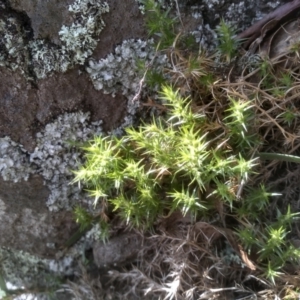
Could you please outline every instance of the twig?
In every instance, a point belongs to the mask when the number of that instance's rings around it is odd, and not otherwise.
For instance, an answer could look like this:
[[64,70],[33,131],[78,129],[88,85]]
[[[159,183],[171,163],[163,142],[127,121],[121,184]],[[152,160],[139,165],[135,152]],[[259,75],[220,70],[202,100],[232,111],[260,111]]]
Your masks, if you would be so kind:
[[142,78],[139,83],[139,87],[138,91],[132,100],[132,102],[138,101],[140,99],[143,86],[143,85],[145,81],[146,76],[149,69],[152,65],[155,58],[156,58],[156,54],[155,54],[151,61],[147,64],[146,65],[146,69],[144,73]]
[[177,13],[181,24],[182,28],[184,28],[184,26],[183,22],[181,18],[181,14],[179,8],[178,2],[179,1],[175,0]]

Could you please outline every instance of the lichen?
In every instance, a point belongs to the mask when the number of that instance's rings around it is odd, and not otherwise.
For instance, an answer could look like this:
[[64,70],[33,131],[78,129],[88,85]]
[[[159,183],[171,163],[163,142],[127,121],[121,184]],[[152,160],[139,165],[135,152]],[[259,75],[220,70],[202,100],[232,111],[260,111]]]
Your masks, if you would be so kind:
[[102,130],[101,125],[101,121],[89,123],[89,113],[77,112],[79,113],[67,113],[58,117],[55,121],[46,125],[45,129],[40,132],[36,135],[37,146],[32,153],[27,152],[21,145],[14,142],[8,137],[0,138],[0,173],[4,180],[8,180],[16,182],[22,180],[27,180],[31,174],[39,174],[44,178],[44,182],[48,187],[51,192],[46,204],[51,211],[56,211],[60,209],[69,209],[81,196],[81,190],[78,186],[68,184],[72,179],[72,170],[76,169],[82,160],[79,148],[74,146],[75,142],[78,145],[86,141],[95,134],[101,134]]
[[[17,182],[21,180],[27,180],[31,174],[39,174],[44,178],[44,182],[50,190],[50,195],[46,204],[51,211],[57,211],[61,209],[69,209],[80,199],[82,199],[82,192],[78,186],[69,184],[73,177],[72,170],[75,170],[81,162],[81,154],[78,147],[73,147],[72,143],[82,143],[94,135],[102,133],[101,122],[89,123],[89,113],[77,112],[79,113],[66,113],[47,125],[42,131],[36,134],[36,149],[31,153],[26,151],[21,145],[16,143],[7,137],[0,139],[0,175],[6,180]],[[122,125],[114,130],[112,134],[122,134],[122,128],[132,124],[136,111],[139,106],[139,101],[132,102],[133,96],[137,93],[142,75],[136,66],[137,58],[145,60],[146,63],[152,62],[158,68],[163,68],[168,60],[165,55],[156,55],[153,45],[153,41],[129,40],[124,42],[115,49],[114,53],[109,55],[104,59],[98,62],[90,60],[90,63],[87,69],[97,90],[101,88],[107,93],[123,93],[128,99],[127,112]]]
[[79,262],[83,257],[86,249],[90,249],[95,242],[99,240],[100,234],[100,227],[98,223],[68,251],[68,253],[54,259],[43,259],[23,251],[19,251],[0,246],[0,267],[1,273],[4,277],[6,282],[18,288],[25,286],[27,289],[34,288],[55,288],[60,283],[59,279],[76,274],[79,270]]
[[108,3],[95,0],[76,0],[73,4],[69,6],[69,11],[74,15],[75,21],[69,26],[63,25],[59,33],[61,45],[57,45],[41,39],[30,39],[28,42],[28,33],[17,18],[4,18],[0,19],[0,31],[2,38],[0,38],[0,65],[10,68],[14,70],[18,68],[28,77],[28,70],[31,69],[34,77],[39,79],[44,78],[54,72],[64,72],[69,68],[77,64],[84,64],[86,59],[90,56],[97,45],[98,41],[98,37],[105,25],[101,15],[109,11]]
[[123,43],[115,48],[114,53],[109,54],[106,58],[99,60],[98,62],[92,59],[89,60],[89,64],[86,68],[86,70],[90,76],[96,90],[101,90],[105,93],[108,93],[114,95],[119,92],[126,96],[129,99],[133,99],[132,98],[138,90],[140,81],[142,77],[142,75],[137,66],[137,60],[143,60],[147,64],[151,63],[154,68],[161,69],[167,64],[167,57],[164,55],[157,55],[155,52],[154,44],[153,40],[144,41],[140,40],[131,39],[123,41]]
[[80,260],[80,256],[84,248],[78,248],[76,254],[72,253],[60,259],[42,259],[23,251],[12,250],[4,247],[0,247],[1,274],[3,275],[7,284],[12,285],[16,288],[26,287],[26,289],[39,290],[46,290],[50,291],[52,289],[58,288],[61,283],[60,279],[66,276],[74,275],[78,269],[78,265],[76,261]]
[[23,251],[12,250],[2,247],[0,251],[1,271],[4,276],[6,281],[15,286],[20,288],[21,287],[26,286],[26,288],[37,287],[47,287],[51,286],[49,281],[51,274],[51,272],[47,266],[47,260],[43,260],[27,253]]
[[0,20],[0,36],[1,34],[0,43],[0,66],[4,66],[13,70],[15,70],[20,67],[23,74],[25,70],[24,62],[28,59],[28,54],[25,39],[26,41],[26,34],[24,29],[15,17],[10,17],[6,18],[3,16]]
[[[44,178],[44,182],[48,187],[51,192],[46,204],[51,211],[56,211],[60,209],[70,210],[79,199],[87,203],[92,203],[87,195],[76,185],[69,185],[73,177],[72,170],[76,170],[82,161],[81,152],[78,146],[91,138],[94,134],[98,135],[102,133],[101,121],[95,122],[89,122],[90,114],[79,112],[77,113],[65,113],[52,122],[46,125],[44,129],[36,135],[37,145],[35,149],[32,153],[27,152],[22,146],[14,142],[8,137],[0,139],[0,152],[1,156],[0,165],[0,173],[4,180],[10,180],[14,181],[27,180],[31,174],[39,174]],[[18,287],[25,286],[28,288],[33,286],[48,287],[56,283],[52,280],[58,277],[74,274],[76,270],[76,262],[87,247],[91,247],[93,241],[99,238],[99,225],[90,230],[67,254],[60,259],[41,259],[23,251],[18,251],[0,247],[0,265],[7,281]],[[1,212],[5,213],[5,203],[0,199]],[[29,215],[28,220],[32,219]],[[51,243],[47,246],[52,247]]]
[[204,0],[204,3],[209,7],[207,8],[211,9],[216,5],[218,5],[223,6],[225,1],[226,0]]
[[[113,130],[113,134],[119,135],[123,133],[123,128],[132,125],[136,111],[139,106],[139,101],[133,101],[134,96],[139,92],[139,90],[144,71],[140,70],[138,66],[138,60],[142,61],[145,65],[151,64],[152,68],[155,68],[158,72],[168,65],[167,55],[156,53],[153,40],[129,39],[131,40],[125,40],[122,44],[117,46],[114,51],[101,60],[97,61],[93,59],[89,60],[86,70],[90,77],[96,90],[100,90],[107,94],[112,94],[114,97],[117,93],[121,93],[128,99],[127,104],[127,113],[121,126]],[[143,90],[145,91],[145,85]]]
[[40,40],[35,40],[30,42],[29,45],[32,54],[34,70],[38,78],[44,78],[49,73],[53,71],[64,72],[71,66],[78,64],[84,64],[85,60],[90,56],[97,45],[98,41],[98,36],[104,27],[104,23],[102,19],[102,14],[108,12],[109,8],[107,3],[102,3],[95,0],[76,0],[73,4],[69,6],[69,11],[76,15],[76,21],[69,26],[63,25],[59,33],[62,44],[61,46],[52,46]]
[[7,181],[11,181],[16,182],[20,181],[22,179],[27,180],[32,173],[34,172],[34,168],[30,164],[28,160],[27,151],[21,146],[23,145],[18,144],[13,141],[8,137],[3,137],[5,138],[0,138],[0,173],[3,179]]

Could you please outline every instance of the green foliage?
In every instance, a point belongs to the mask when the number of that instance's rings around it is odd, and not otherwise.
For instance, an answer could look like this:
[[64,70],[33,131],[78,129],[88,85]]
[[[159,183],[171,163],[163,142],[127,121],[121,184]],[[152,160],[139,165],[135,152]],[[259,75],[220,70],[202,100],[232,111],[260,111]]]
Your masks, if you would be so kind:
[[280,76],[278,81],[279,85],[285,88],[285,90],[290,89],[293,85],[294,81],[290,73],[286,72],[287,73],[282,73],[281,76]]
[[159,38],[158,49],[164,49],[170,46],[174,43],[176,36],[175,30],[176,22],[176,18],[170,16],[170,8],[164,11],[160,6],[155,0],[145,0],[141,2],[143,3],[147,12],[145,16],[146,20],[146,26],[148,30],[150,36],[156,36]]
[[100,219],[99,223],[100,225],[100,235],[99,237],[104,243],[108,241],[109,237],[109,224],[104,220]]
[[176,211],[179,208],[182,212],[184,216],[189,212],[190,212],[194,220],[195,218],[196,220],[197,212],[200,210],[207,209],[206,205],[202,205],[199,196],[199,190],[197,196],[197,191],[195,188],[191,193],[191,195],[189,190],[185,190],[183,186],[182,191],[176,191],[169,193],[169,195],[172,200],[172,211]]
[[295,122],[299,116],[299,112],[297,110],[294,106],[289,106],[291,107],[287,107],[284,112],[283,112],[277,116],[278,120],[282,121],[283,123],[288,125],[290,128],[294,122],[295,124]]
[[[290,205],[284,215],[278,209],[277,222],[270,222],[270,225],[264,224],[264,227],[255,226],[252,224],[248,227],[243,228],[237,231],[238,236],[242,242],[244,246],[249,252],[254,251],[258,254],[258,261],[265,268],[265,275],[274,285],[276,277],[281,276],[280,270],[284,267],[287,262],[295,262],[299,260],[300,256],[300,250],[296,248],[291,244],[286,242],[292,222],[299,216],[299,213],[291,213]],[[261,199],[264,204],[259,204],[259,198],[253,198],[254,202],[252,205],[251,199],[247,199],[248,208],[244,210],[249,214],[253,211],[260,208],[260,212],[264,212],[267,199],[267,194],[264,187],[261,187],[261,191],[257,191],[254,195],[250,194],[251,197],[261,195],[265,197]],[[257,223],[262,216],[259,212],[257,215],[257,219],[251,221]]]
[[246,188],[247,193],[246,194],[245,198],[241,201],[241,206],[237,208],[236,207],[236,211],[239,216],[239,218],[247,217],[249,221],[254,222],[256,221],[264,215],[267,210],[269,206],[270,199],[271,197],[280,196],[280,194],[276,193],[271,193],[266,190],[265,186],[261,184],[260,187],[254,188]]
[[269,261],[265,269],[265,274],[266,278],[268,278],[274,286],[276,284],[275,281],[276,278],[283,274],[283,273],[279,271],[282,267],[282,266],[280,263],[279,265],[276,263],[273,264]]
[[[95,137],[89,146],[82,148],[85,152],[85,165],[75,172],[76,176],[74,182],[79,181],[84,183],[91,195],[95,197],[95,206],[99,199],[106,199],[126,222],[138,227],[150,227],[158,216],[166,212],[180,209],[183,214],[191,213],[195,217],[209,206],[203,192],[215,185],[215,190],[211,193],[216,195],[231,205],[235,198],[231,190],[230,178],[247,178],[255,164],[254,160],[245,160],[242,155],[214,149],[214,144],[207,141],[207,134],[200,129],[207,120],[204,115],[192,112],[189,99],[180,97],[179,90],[175,91],[171,86],[164,86],[160,96],[168,108],[168,115],[164,118],[153,119],[151,123],[135,128],[126,128],[126,134],[123,138],[109,137]],[[244,117],[230,123],[231,128],[243,128]],[[238,108],[245,112],[248,108],[247,104]],[[235,101],[233,101],[229,110],[234,110]],[[86,216],[84,214],[80,217],[84,220]]]
[[255,125],[255,115],[253,110],[253,106],[250,101],[244,101],[240,99],[236,99],[229,97],[230,104],[228,109],[226,111],[227,115],[224,120],[224,122],[228,130],[229,135],[234,145],[236,145],[241,152],[244,153],[248,150],[258,146],[260,142],[258,138],[256,133],[251,130],[255,127],[250,127],[249,124]]
[[148,87],[154,90],[156,90],[154,89],[160,90],[162,86],[162,85],[166,83],[166,81],[164,77],[162,72],[154,69],[153,71],[152,69],[148,71],[146,75],[146,82]]
[[289,162],[300,163],[300,157],[298,156],[286,154],[276,153],[268,153],[260,152],[262,153],[258,153],[258,154],[261,159],[268,160],[275,160]]
[[288,227],[290,228],[292,224],[292,221],[294,221],[300,218],[300,213],[292,213],[291,210],[290,205],[289,205],[285,214],[282,214],[280,210],[278,208],[277,213],[277,226],[281,226]]
[[228,24],[222,19],[221,19],[220,23],[216,30],[218,35],[218,50],[221,55],[223,55],[228,63],[236,56],[237,52],[237,50],[241,42],[241,40],[236,39],[236,29],[232,26]]
[[299,59],[300,55],[299,51],[300,47],[300,43],[298,40],[297,42],[293,42],[290,46],[289,49],[291,53],[296,55]]
[[74,210],[74,213],[76,222],[80,224],[80,230],[82,231],[89,227],[93,220],[93,218],[86,210],[79,206],[76,206]]

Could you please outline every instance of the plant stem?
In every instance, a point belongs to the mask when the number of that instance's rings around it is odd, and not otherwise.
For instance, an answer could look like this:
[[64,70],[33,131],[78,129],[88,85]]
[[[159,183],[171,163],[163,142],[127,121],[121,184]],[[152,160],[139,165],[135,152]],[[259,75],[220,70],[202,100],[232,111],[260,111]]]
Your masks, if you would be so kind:
[[300,157],[298,156],[290,155],[286,154],[274,153],[258,153],[258,155],[261,159],[266,160],[276,160],[290,162],[300,163]]

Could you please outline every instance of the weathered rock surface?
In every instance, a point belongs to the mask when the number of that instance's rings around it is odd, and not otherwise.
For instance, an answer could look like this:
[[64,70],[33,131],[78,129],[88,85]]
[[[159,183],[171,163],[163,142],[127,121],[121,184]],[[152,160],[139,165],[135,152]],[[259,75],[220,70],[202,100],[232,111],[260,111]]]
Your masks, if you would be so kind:
[[[98,61],[109,56],[126,39],[147,39],[143,16],[140,12],[136,0],[108,0],[109,12],[96,0],[0,0],[0,149],[6,156],[0,158],[0,173],[12,167],[17,175],[19,169],[15,166],[24,161],[23,166],[28,168],[28,181],[18,177],[5,181],[0,178],[0,246],[25,251],[40,257],[54,257],[56,251],[70,236],[76,227],[71,215],[71,205],[55,205],[56,209],[50,212],[47,206],[55,198],[60,198],[60,192],[64,191],[63,201],[71,203],[85,197],[80,191],[67,189],[71,176],[71,168],[76,167],[76,161],[80,161],[80,155],[67,147],[67,139],[72,137],[72,142],[80,142],[94,131],[100,132],[99,123],[86,129],[86,115],[78,115],[75,123],[71,123],[70,128],[60,119],[54,126],[52,122],[65,113],[80,112],[90,112],[91,117],[89,122],[104,121],[101,125],[105,131],[110,131],[127,122],[128,115],[135,110],[129,100],[130,96],[123,91],[120,78],[114,95],[95,89],[92,75],[87,72],[88,67],[94,60],[96,68],[100,69]],[[187,27],[194,28],[194,34],[200,45],[209,47],[216,42],[214,29],[222,17],[238,26],[242,30],[277,6],[288,1],[248,0],[243,1],[211,0],[197,1],[180,1],[180,8],[189,22]],[[129,74],[139,79],[136,70],[128,71],[130,53],[127,47],[120,57],[120,70],[103,70],[103,81],[109,81],[111,77],[120,71],[125,81]],[[7,140],[1,139],[7,136],[25,148],[16,164],[2,148],[7,147]],[[117,244],[126,247],[127,237],[115,243],[116,247],[111,251],[120,251],[118,261],[131,257],[130,253],[122,257],[122,250]],[[68,136],[65,131],[71,131],[75,127],[80,129]],[[60,133],[58,123],[64,128],[64,134]],[[109,251],[102,246],[101,251],[106,255]],[[121,65],[126,65],[127,70],[122,73]],[[107,260],[114,263],[114,258],[108,256]],[[73,12],[68,9],[68,5],[73,5]],[[63,135],[65,140],[59,141]],[[99,265],[103,264],[99,257]]]
[[102,16],[106,25],[100,37],[100,42],[97,46],[93,54],[93,57],[98,60],[104,57],[108,54],[114,51],[114,48],[125,40],[130,39],[139,39],[137,38],[145,39],[147,38],[147,34],[144,22],[144,19],[139,9],[137,3],[133,0],[127,1],[112,0],[108,0],[107,2],[110,8],[110,12]]
[[30,21],[33,32],[34,38],[37,39],[37,38],[48,39],[54,42],[59,42],[59,38],[58,33],[61,27],[67,20],[71,18],[68,11],[68,7],[72,2],[72,0],[61,1],[57,0],[47,0],[49,1],[33,0],[28,1],[20,0],[9,0],[10,8],[15,11],[26,14]]
[[[14,70],[6,66],[0,67],[0,137],[8,136],[14,141],[22,145],[29,153],[33,152],[36,146],[36,134],[42,130],[46,125],[63,113],[77,111],[90,112],[90,122],[101,120],[103,129],[107,131],[116,128],[122,123],[127,111],[127,98],[119,92],[114,96],[95,90],[93,85],[83,66],[76,66],[64,73],[54,72],[45,78],[39,79],[34,76],[30,63],[24,61],[22,56],[19,60],[14,60],[16,56],[10,57],[14,63],[21,61],[20,65]],[[26,251],[44,257],[54,255],[57,250],[48,248],[46,243],[58,246],[68,239],[75,224],[71,217],[71,212],[62,212],[50,213],[46,205],[49,194],[48,187],[44,185],[44,177],[30,177],[28,181],[15,182],[6,182],[0,179],[0,198],[3,203],[1,210],[1,224],[0,245]],[[13,17],[16,31],[22,32],[24,47],[21,51],[30,57],[30,50],[26,47],[30,41],[41,39],[58,46],[61,44],[59,32],[63,25],[71,25],[74,19],[67,7],[74,2],[69,0],[63,1],[52,0],[48,1],[11,0],[0,5],[2,15],[1,19]],[[132,38],[145,37],[145,29],[143,25],[143,18],[134,0],[118,2],[109,0],[110,12],[105,16],[106,29],[101,34],[95,56],[98,60],[113,51],[114,47],[125,39]],[[1,51],[6,55],[8,51],[7,46],[11,40],[7,38],[2,45]]]
[[94,245],[93,250],[94,259],[97,266],[100,268],[115,266],[120,266],[123,264],[129,264],[137,258],[139,250],[140,250],[143,244],[143,239],[141,235],[137,233],[131,232],[126,232],[122,234],[110,239],[107,243],[99,242]]
[[13,140],[22,144],[27,148],[32,149],[34,144],[34,135],[35,117],[37,109],[37,95],[35,90],[27,83],[25,78],[20,74],[4,67],[0,67],[1,80],[0,81],[0,133],[1,137],[10,136]]
[[0,236],[0,246],[4,245],[13,249],[26,251],[30,253],[44,254],[45,257],[53,257],[58,250],[74,231],[76,228],[72,219],[72,213],[64,211],[51,215],[45,205],[46,200],[49,195],[49,191],[47,187],[43,185],[43,181],[40,176],[34,175],[27,181],[21,181],[17,183],[7,182],[0,179]]
[[[67,72],[53,74],[47,78],[39,80],[29,81],[21,73],[27,70],[16,71],[0,68],[0,105],[1,109],[0,116],[0,136],[10,136],[15,141],[20,143],[28,150],[33,150],[35,146],[35,134],[50,120],[67,111],[91,111],[93,120],[103,120],[104,130],[111,130],[121,124],[126,112],[127,99],[119,94],[114,97],[95,90],[83,68],[84,67],[76,67]],[[11,1],[11,6],[6,14],[11,15],[12,11],[20,18],[16,18],[26,32],[23,14],[25,13],[31,22],[34,38],[46,39],[55,44],[59,43],[58,33],[62,25],[70,23],[70,16],[67,7],[73,1]],[[115,1],[110,1],[111,10],[104,20],[107,24],[106,29],[102,32],[95,56],[98,60],[113,51],[114,47],[124,39],[131,38],[146,37],[141,15],[135,2],[131,1],[123,1],[119,4]],[[26,38],[30,39],[30,32]],[[129,12],[123,15],[124,11]]]

